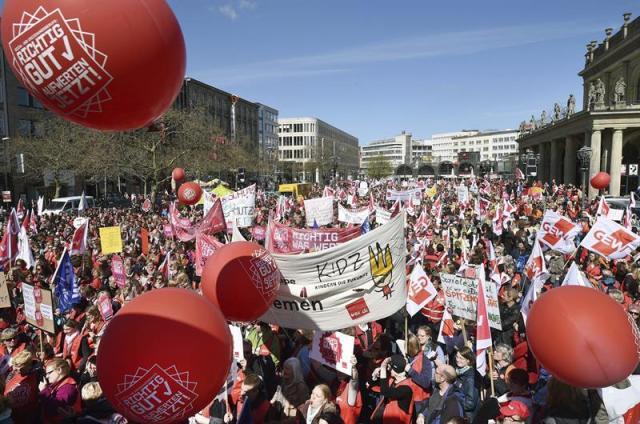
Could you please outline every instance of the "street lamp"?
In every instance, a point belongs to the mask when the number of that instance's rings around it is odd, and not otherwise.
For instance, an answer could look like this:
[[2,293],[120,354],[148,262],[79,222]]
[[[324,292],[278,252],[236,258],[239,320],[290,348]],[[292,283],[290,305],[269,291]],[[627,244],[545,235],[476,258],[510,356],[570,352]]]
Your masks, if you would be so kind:
[[577,153],[578,160],[580,161],[580,167],[582,172],[583,200],[583,209],[586,204],[587,195],[588,191],[587,186],[587,179],[591,156],[592,156],[592,147],[584,146],[578,150]]

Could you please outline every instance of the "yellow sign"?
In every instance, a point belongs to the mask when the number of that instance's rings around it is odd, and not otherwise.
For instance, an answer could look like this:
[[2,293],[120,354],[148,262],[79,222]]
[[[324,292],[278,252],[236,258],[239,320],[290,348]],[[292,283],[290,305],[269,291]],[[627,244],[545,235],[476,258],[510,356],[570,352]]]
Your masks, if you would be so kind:
[[99,228],[100,239],[101,245],[102,254],[104,255],[114,253],[121,253],[123,248],[122,245],[121,230],[119,226],[115,226],[113,227],[105,227]]

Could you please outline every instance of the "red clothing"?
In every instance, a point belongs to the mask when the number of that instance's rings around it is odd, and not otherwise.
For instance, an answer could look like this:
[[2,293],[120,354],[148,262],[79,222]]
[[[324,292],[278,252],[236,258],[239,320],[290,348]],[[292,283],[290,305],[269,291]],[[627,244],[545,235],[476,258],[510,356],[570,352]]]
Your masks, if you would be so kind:
[[9,400],[12,411],[12,417],[16,424],[27,423],[33,422],[33,419],[37,416],[38,406],[38,396],[39,392],[37,374],[31,373],[26,375],[16,372],[9,375],[7,379],[4,394]]
[[422,308],[421,313],[430,321],[435,324],[440,323],[443,317],[445,308],[445,299],[444,292],[441,288],[435,297]]
[[[382,424],[410,424],[414,407],[414,400],[412,397],[408,412],[406,412],[401,408],[396,400],[390,400],[384,407]],[[398,387],[406,385],[413,389],[413,384],[409,379],[405,379],[395,387]]]
[[340,415],[345,424],[357,424],[363,406],[361,392],[358,389],[355,404],[352,406],[348,404],[348,395],[349,389],[346,381],[339,390],[339,394],[336,398],[336,403],[339,407]]
[[[379,335],[383,332],[382,327],[379,323],[373,322],[368,324],[370,329],[366,332],[362,330],[359,326],[356,326],[355,343],[355,350],[365,351],[373,344]],[[370,331],[371,337],[369,338],[367,334]]]
[[67,343],[65,339],[63,342],[63,358],[71,361],[72,369],[76,370],[79,369],[81,363],[83,358],[81,352],[81,347],[83,338],[82,334],[78,333],[71,343]]

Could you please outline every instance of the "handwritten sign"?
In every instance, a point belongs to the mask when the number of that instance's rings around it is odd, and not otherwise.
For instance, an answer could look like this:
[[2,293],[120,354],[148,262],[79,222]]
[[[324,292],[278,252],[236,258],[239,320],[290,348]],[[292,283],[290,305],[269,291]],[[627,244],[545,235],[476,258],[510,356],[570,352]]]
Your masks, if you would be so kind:
[[[455,275],[441,273],[440,275],[446,302],[446,307],[450,309],[452,314],[471,321],[476,321],[477,315],[477,290],[478,284],[476,279],[466,278],[459,277]],[[493,282],[487,282],[485,286],[487,302],[487,311],[490,327],[501,330],[501,322],[498,301],[498,292],[496,286]]]
[[102,254],[105,255],[113,253],[121,253],[123,248],[122,244],[121,231],[119,226],[114,226],[112,227],[103,227],[99,229],[100,238]]
[[51,291],[39,288],[23,283],[22,288],[24,303],[24,312],[28,323],[49,333],[55,334],[55,329],[53,319],[53,308],[52,295]]
[[3,274],[5,273],[0,273],[0,308],[4,308],[11,307],[11,301],[5,275]]

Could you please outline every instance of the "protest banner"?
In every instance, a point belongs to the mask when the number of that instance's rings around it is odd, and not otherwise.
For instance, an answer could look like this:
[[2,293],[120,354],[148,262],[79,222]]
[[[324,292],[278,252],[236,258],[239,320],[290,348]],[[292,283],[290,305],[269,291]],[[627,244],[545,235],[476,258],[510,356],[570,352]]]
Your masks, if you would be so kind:
[[112,227],[103,227],[99,228],[99,233],[101,245],[101,250],[103,255],[114,253],[118,253],[122,252],[122,245],[121,230],[119,226],[114,226]]
[[0,308],[4,308],[11,307],[11,300],[9,292],[7,285],[6,277],[4,273],[0,273]]
[[306,229],[299,229],[286,225],[277,223],[272,221],[267,228],[265,236],[265,246],[269,251],[274,253],[291,254],[324,250],[344,243],[357,237],[361,234],[360,228],[356,227],[344,229],[338,228]]
[[142,252],[145,256],[149,254],[149,233],[147,229],[143,227],[140,231],[141,243],[141,250]]
[[394,201],[398,200],[402,202],[411,200],[414,197],[422,197],[422,188],[413,188],[415,189],[404,190],[400,190],[402,191],[387,189],[386,192],[386,201]]
[[53,318],[53,309],[52,294],[50,290],[41,289],[25,283],[22,283],[22,291],[24,302],[24,311],[27,322],[33,326],[41,329],[49,333],[55,334],[55,330]]
[[333,197],[321,197],[323,198],[305,199],[304,203],[306,220],[306,225],[310,227],[314,226],[314,223],[320,226],[333,223],[333,217],[334,213],[333,206]]
[[326,332],[316,331],[309,354],[309,358],[313,359],[322,364],[348,375],[351,375],[351,367],[352,369],[351,359],[354,353],[354,347],[355,337],[339,332]]
[[125,267],[122,258],[118,255],[114,255],[111,260],[111,269],[113,278],[117,286],[121,288],[125,288],[127,279]]
[[349,210],[339,204],[338,207],[338,221],[341,222],[354,224],[359,225],[368,217],[371,212],[367,207],[356,209]]
[[[446,307],[451,309],[452,314],[471,321],[476,321],[477,315],[477,292],[478,284],[476,279],[464,278],[450,274],[440,273],[443,290],[445,295]],[[485,286],[487,302],[487,309],[490,327],[501,330],[501,323],[498,300],[498,292],[495,284],[488,282]]]
[[567,254],[575,251],[576,247],[573,240],[579,233],[581,229],[569,219],[560,215],[553,211],[549,210],[545,212],[541,226],[537,233],[537,239],[553,250]]
[[383,225],[387,223],[391,219],[392,213],[392,212],[376,206],[375,211],[375,215],[376,223],[380,225]]
[[257,241],[261,241],[265,240],[266,228],[266,226],[255,226],[251,228],[251,233],[253,238]]
[[235,361],[239,361],[245,359],[244,354],[243,342],[244,342],[242,334],[240,327],[233,325],[228,325],[232,336],[233,344],[233,357]]
[[580,246],[609,259],[621,259],[626,257],[632,253],[640,244],[640,237],[622,226],[607,218],[600,216],[595,224],[581,242]]
[[469,202],[469,190],[467,186],[463,184],[462,184],[457,187],[457,194],[458,202],[461,203],[465,204]]
[[270,308],[260,319],[283,327],[330,331],[336,330],[387,317],[406,305],[407,291],[405,261],[406,247],[403,228],[403,214],[399,214],[388,223],[348,242],[323,251],[297,255],[272,254],[282,275],[280,287],[276,298]]
[[165,237],[166,238],[172,238],[174,237],[173,230],[171,224],[164,224],[163,227],[163,234]]
[[414,268],[410,276],[407,303],[407,311],[412,317],[437,295],[437,291],[427,276],[420,262],[414,266]]
[[255,213],[256,185],[254,184],[236,192],[227,195],[221,198],[222,209],[226,222],[227,231],[230,233],[234,227],[242,228],[251,227],[253,224]]
[[98,298],[98,308],[103,320],[106,321],[110,320],[113,316],[113,311],[112,302],[110,297],[106,292],[101,292]]
[[202,271],[206,262],[207,258],[211,256],[216,250],[223,246],[223,243],[219,242],[215,237],[202,233],[198,233],[196,237],[195,267],[195,272],[197,276],[202,276]]

